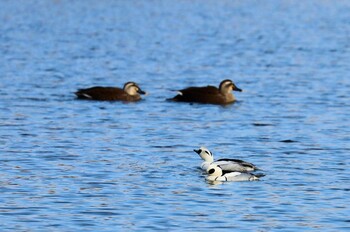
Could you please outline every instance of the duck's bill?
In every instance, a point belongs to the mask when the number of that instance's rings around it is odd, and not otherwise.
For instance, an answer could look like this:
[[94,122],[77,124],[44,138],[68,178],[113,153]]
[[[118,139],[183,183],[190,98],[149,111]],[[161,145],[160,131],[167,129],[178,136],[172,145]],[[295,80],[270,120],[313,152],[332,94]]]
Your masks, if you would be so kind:
[[200,150],[193,149],[195,150],[192,150],[198,154],[200,154]]
[[237,91],[242,92],[243,90],[237,87],[238,86],[233,86],[233,91]]
[[146,92],[140,89],[137,91],[139,94],[146,94]]

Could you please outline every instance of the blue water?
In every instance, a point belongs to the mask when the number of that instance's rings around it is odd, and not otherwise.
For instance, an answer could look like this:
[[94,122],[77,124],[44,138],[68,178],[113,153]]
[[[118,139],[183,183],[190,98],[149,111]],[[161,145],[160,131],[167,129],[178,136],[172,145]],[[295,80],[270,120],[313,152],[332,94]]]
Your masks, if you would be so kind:
[[[157,230],[180,231],[343,231],[350,230],[349,208],[350,98],[350,1],[309,0],[305,1],[230,1],[184,1],[143,1],[23,0],[13,1],[1,0],[0,5],[0,193],[0,231],[142,231]],[[211,185],[205,181],[205,176],[198,168],[201,160],[192,150],[202,145],[208,146],[216,158],[239,158],[253,163],[262,168],[266,175],[260,182],[242,182]],[[208,105],[172,103],[164,100],[175,95],[174,90],[190,86],[217,85],[225,78],[232,79],[244,92],[235,94],[238,102],[227,107]],[[96,85],[121,86],[128,81],[134,81],[149,93],[141,102],[135,103],[76,101],[73,92],[77,89]]]

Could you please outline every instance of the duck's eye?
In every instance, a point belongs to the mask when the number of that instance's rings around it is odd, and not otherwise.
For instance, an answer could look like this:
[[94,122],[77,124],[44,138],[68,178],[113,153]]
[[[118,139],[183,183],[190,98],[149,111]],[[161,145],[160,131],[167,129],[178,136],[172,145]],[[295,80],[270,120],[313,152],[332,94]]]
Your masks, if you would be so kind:
[[213,174],[215,171],[215,169],[211,169],[207,172],[210,174]]

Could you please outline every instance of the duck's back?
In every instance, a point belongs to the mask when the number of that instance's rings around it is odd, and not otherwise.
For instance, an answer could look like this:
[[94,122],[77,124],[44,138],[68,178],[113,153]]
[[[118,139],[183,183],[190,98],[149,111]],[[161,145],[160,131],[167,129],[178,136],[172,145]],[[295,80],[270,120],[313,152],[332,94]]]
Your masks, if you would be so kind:
[[220,159],[216,161],[213,163],[219,166],[224,170],[229,171],[247,172],[251,172],[259,169],[254,165],[254,164],[237,159]]
[[78,99],[99,100],[104,101],[136,101],[140,99],[139,95],[132,96],[126,93],[123,89],[115,87],[106,87],[96,86],[98,87],[93,87],[85,89],[79,89],[75,94],[77,95]]
[[205,87],[191,87],[184,89],[178,91],[181,92],[172,99],[172,100],[176,101],[185,102],[207,103],[210,104],[225,104],[226,102],[225,97],[220,93],[219,89],[213,86],[207,86]]

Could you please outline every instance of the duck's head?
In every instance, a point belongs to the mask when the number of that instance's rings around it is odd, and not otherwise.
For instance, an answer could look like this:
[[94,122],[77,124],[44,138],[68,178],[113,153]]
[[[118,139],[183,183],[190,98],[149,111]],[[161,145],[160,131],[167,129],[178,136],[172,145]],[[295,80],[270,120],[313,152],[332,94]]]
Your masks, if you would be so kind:
[[204,161],[209,162],[213,162],[214,160],[213,155],[208,149],[204,147],[200,147],[198,150],[194,149],[194,153],[195,151]]
[[220,83],[219,88],[220,92],[223,94],[227,94],[231,92],[232,91],[237,91],[242,92],[242,89],[238,88],[231,80],[227,79],[225,80],[224,80]]
[[139,94],[146,94],[146,92],[142,91],[140,87],[134,82],[129,82],[125,83],[125,84],[123,88],[126,93],[132,96]]
[[218,165],[212,164],[207,168],[207,174],[211,177],[218,177],[222,176],[223,172],[221,168]]

